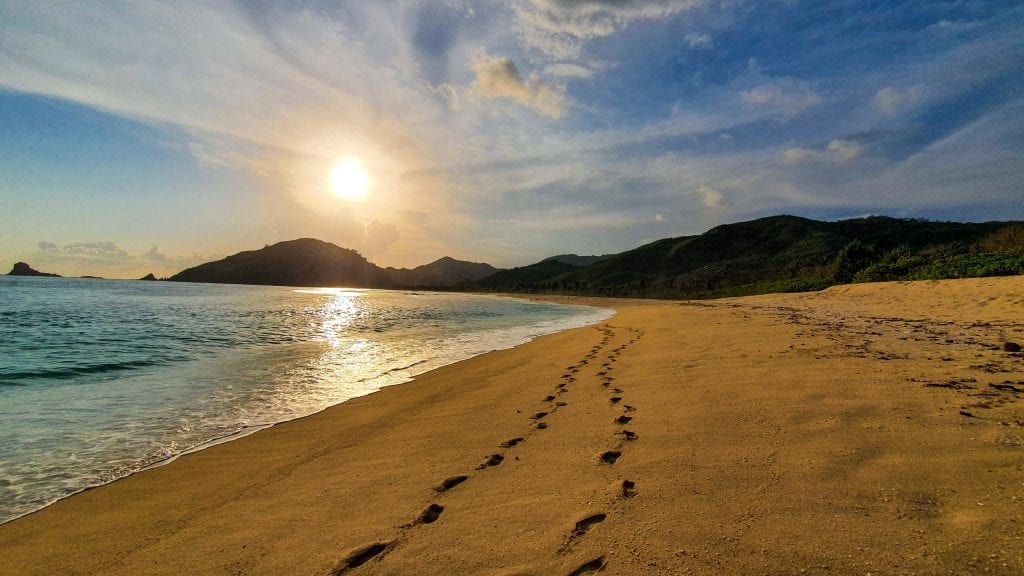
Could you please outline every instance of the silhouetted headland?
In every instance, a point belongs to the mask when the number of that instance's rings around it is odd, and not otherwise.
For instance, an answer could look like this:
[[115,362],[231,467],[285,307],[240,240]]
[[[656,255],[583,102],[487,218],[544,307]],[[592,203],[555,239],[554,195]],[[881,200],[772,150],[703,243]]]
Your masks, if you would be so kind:
[[475,281],[494,273],[497,269],[487,264],[460,261],[447,257],[413,269],[380,268],[355,251],[311,238],[304,238],[279,243],[256,250],[241,252],[223,259],[190,268],[170,277],[174,281],[302,286],[329,286],[371,288],[392,288],[425,287],[452,288]]
[[60,275],[52,273],[47,273],[36,270],[28,264],[24,262],[18,262],[14,264],[12,270],[7,274],[13,276],[25,276],[48,277],[61,277]]

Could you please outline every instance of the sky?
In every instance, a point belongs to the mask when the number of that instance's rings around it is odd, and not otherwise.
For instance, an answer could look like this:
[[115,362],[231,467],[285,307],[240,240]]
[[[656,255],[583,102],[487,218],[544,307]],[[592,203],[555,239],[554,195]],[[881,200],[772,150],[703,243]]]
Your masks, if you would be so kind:
[[[25,260],[38,269],[62,274],[130,278],[153,272],[162,277],[199,263],[284,240],[311,236],[356,250],[381,266],[413,267],[446,256],[509,268],[561,253],[598,254],[621,252],[659,238],[698,234],[720,224],[784,213],[829,220],[874,214],[955,221],[1024,220],[1024,3],[1016,1],[731,0],[307,1],[235,0],[34,1],[0,0],[0,267]],[[364,198],[336,194],[331,175],[338,165],[358,165],[367,179]]]

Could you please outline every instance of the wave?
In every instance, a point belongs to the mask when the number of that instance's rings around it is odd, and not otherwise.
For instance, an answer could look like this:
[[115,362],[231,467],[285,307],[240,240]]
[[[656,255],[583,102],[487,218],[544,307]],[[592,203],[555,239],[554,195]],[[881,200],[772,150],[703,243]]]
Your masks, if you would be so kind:
[[24,386],[29,384],[25,381],[38,380],[65,380],[87,375],[93,375],[134,370],[154,366],[167,364],[171,360],[161,359],[140,360],[92,364],[72,367],[26,371],[20,371],[0,370],[0,386]]

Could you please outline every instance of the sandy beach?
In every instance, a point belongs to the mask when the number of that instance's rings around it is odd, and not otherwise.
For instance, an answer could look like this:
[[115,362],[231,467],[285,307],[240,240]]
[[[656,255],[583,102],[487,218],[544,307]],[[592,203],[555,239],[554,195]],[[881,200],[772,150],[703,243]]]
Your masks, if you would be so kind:
[[0,527],[0,574],[267,574],[317,575],[450,574],[524,575],[643,574],[1024,574],[1024,358],[1003,343],[1024,343],[1024,277],[966,280],[841,286],[822,292],[697,302],[561,299],[616,308],[617,314],[605,323],[549,336],[432,371],[404,384],[180,458],[172,463],[84,492]]

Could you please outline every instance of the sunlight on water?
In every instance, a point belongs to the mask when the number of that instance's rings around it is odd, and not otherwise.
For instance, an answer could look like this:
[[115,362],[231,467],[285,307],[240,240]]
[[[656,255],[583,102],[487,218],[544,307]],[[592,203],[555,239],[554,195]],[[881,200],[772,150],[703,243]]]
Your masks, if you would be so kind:
[[205,443],[319,411],[329,406],[409,379],[417,374],[488,351],[517,345],[539,335],[604,320],[611,311],[470,295],[341,289],[314,289],[2,277],[0,281],[0,521],[26,513],[82,488],[110,481]]
[[345,339],[344,335],[359,311],[358,303],[359,293],[351,291],[337,291],[323,308],[322,315],[324,319],[322,327],[324,336],[331,345],[336,347],[342,344]]

